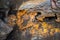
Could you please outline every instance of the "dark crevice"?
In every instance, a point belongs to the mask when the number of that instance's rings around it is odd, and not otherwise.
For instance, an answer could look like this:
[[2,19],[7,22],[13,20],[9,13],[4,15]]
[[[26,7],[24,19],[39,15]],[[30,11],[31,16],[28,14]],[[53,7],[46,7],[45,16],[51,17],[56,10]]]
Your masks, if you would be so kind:
[[57,15],[55,13],[55,17],[57,20]]
[[42,15],[41,14],[41,12],[37,12],[37,15],[36,16]]
[[18,26],[16,24],[13,29],[10,33],[10,35],[9,33],[6,39],[7,40],[18,40],[22,38],[20,38],[21,32],[22,31],[20,31]]
[[2,21],[6,21],[3,19],[6,17],[4,13],[0,13],[0,18]]
[[14,14],[12,15],[16,15],[17,11],[18,10],[13,10],[12,6],[11,6],[8,13],[8,16]]
[[37,21],[37,17],[42,14],[41,13],[41,12],[37,12],[37,16],[36,14],[35,18]]
[[18,10],[10,10],[8,14],[8,16],[11,15],[16,15],[17,11]]
[[45,17],[44,20],[47,21],[51,21],[57,19],[54,17]]
[[48,22],[51,21],[55,21],[57,18],[56,13],[55,16],[47,17],[44,18],[44,21]]

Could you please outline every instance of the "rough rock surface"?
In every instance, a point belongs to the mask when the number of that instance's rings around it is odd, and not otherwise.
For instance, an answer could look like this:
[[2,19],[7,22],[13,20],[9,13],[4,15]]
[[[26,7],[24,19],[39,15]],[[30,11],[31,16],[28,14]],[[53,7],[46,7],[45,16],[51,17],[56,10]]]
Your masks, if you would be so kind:
[[13,30],[13,28],[9,26],[0,19],[0,40],[5,40],[6,39],[8,34]]
[[10,7],[16,10],[18,10],[18,9],[22,3],[27,1],[29,0],[0,0],[0,8],[10,8]]
[[[52,9],[51,9],[50,0],[44,1],[43,3],[40,4],[40,1],[38,1],[38,3],[36,1],[33,2],[33,1],[27,1],[27,2],[25,2],[25,4],[24,3],[20,6],[19,11],[16,13],[16,15],[12,12],[12,14],[10,14],[11,13],[11,11],[9,12],[9,15],[6,18],[2,16],[0,16],[4,18],[2,20],[5,19],[5,21],[4,22],[0,20],[0,40],[60,40],[60,12],[57,11],[58,9],[56,10],[54,9],[55,11],[52,11]],[[35,4],[34,2],[36,2]],[[55,11],[57,11],[56,13]],[[59,11],[60,11],[60,8]],[[29,2],[31,2],[29,3]],[[31,7],[32,7],[32,8]],[[28,10],[27,10],[28,9]]]

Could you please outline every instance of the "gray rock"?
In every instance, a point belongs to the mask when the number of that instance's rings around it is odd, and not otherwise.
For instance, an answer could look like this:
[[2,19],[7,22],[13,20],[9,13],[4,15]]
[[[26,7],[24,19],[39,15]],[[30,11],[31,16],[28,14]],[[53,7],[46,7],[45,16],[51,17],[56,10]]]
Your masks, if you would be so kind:
[[0,9],[2,7],[3,8],[7,8],[12,7],[12,8],[17,10],[23,2],[27,1],[29,0],[17,0],[19,1],[15,0],[0,0]]
[[1,20],[0,21],[0,40],[2,40],[6,39],[7,35],[13,30],[13,28],[9,26]]

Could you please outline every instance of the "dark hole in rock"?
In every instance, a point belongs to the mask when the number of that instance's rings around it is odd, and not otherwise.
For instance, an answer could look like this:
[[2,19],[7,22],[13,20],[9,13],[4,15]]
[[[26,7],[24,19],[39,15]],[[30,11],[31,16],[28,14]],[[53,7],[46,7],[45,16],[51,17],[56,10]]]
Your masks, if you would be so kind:
[[41,12],[37,12],[37,15],[36,16],[42,15],[41,14]]
[[11,15],[16,15],[17,11],[18,10],[11,10],[8,12],[8,16]]
[[4,21],[5,15],[4,13],[0,13],[0,19]]
[[47,17],[44,18],[44,21],[48,22],[51,21],[55,21],[57,19],[57,15],[55,13],[55,16]]
[[46,17],[45,16],[44,21],[48,22],[51,21],[55,21],[56,17]]
[[37,12],[37,16],[36,14],[35,18],[37,21],[37,17],[42,14],[41,13],[41,12]]

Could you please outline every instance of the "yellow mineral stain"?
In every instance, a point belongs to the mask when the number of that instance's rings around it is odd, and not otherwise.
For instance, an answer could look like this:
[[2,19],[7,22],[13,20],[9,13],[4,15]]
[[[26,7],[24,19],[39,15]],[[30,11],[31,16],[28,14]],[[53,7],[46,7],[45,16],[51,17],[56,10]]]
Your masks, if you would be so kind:
[[[43,20],[46,17],[42,16],[41,18],[39,17],[37,18],[37,20],[40,20],[40,23],[34,23],[34,22],[32,22],[32,19],[34,19],[35,16],[36,16],[37,12],[31,12],[28,14],[28,16],[26,14],[27,14],[27,11],[25,10],[20,11],[17,13],[17,24],[19,26],[20,30],[24,30],[25,31],[27,29],[32,27],[32,29],[29,31],[30,32],[30,34],[35,35],[36,33],[43,36],[43,37],[47,37],[49,35],[53,36],[55,33],[60,33],[60,29],[59,28],[54,28],[54,26],[50,24],[47,23],[48,23],[43,21]],[[21,16],[25,15],[24,18],[26,17],[26,19],[28,19],[28,16],[30,17],[30,20],[28,22],[26,26],[24,26],[22,24],[23,23],[23,19],[21,18]],[[41,26],[39,26],[41,22]],[[42,22],[41,21],[42,21]],[[40,27],[40,28],[39,28]],[[42,28],[41,28],[42,27]]]

